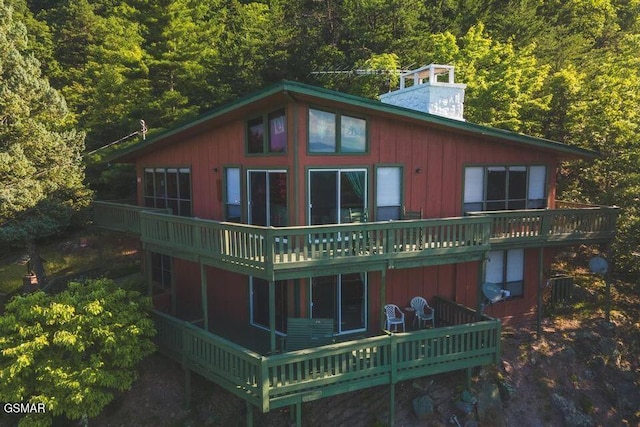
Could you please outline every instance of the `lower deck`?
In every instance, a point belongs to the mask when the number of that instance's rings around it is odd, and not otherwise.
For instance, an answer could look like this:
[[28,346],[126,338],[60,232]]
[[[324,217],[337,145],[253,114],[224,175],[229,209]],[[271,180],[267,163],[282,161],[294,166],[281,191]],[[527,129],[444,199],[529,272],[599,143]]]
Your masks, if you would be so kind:
[[400,381],[496,363],[500,360],[500,341],[501,325],[499,321],[479,314],[472,310],[442,298],[434,298],[434,307],[437,313],[436,328],[422,329],[401,333],[382,331],[378,335],[295,351],[263,354],[244,347],[229,339],[231,331],[227,331],[227,338],[206,331],[188,322],[157,312],[154,316],[158,332],[156,339],[161,352],[182,364],[187,373],[196,372],[247,402],[249,418],[254,407],[263,412],[287,406],[295,406],[299,426],[302,403],[340,394],[386,384],[390,387],[390,425],[393,425],[395,384]]

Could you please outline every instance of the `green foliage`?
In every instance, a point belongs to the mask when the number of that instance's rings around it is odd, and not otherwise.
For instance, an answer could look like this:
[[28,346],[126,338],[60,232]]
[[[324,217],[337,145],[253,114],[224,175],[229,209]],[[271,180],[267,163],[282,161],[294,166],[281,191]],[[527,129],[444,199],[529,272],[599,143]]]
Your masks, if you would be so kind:
[[[616,250],[625,268],[637,271],[631,253],[638,252],[638,149],[639,134],[637,57],[640,28],[640,0],[539,0],[402,2],[398,0],[274,0],[262,1],[218,0],[167,0],[159,3],[145,0],[3,0],[15,9],[14,18],[24,24],[29,32],[15,26],[0,31],[27,63],[32,53],[43,61],[43,70],[68,101],[65,124],[77,123],[87,135],[87,145],[91,150],[117,140],[138,129],[138,120],[145,119],[152,134],[282,78],[308,82],[372,98],[395,87],[393,76],[315,75],[310,72],[332,70],[414,68],[431,63],[455,64],[458,81],[467,84],[465,111],[466,120],[535,135],[603,152],[603,159],[594,163],[575,162],[561,167],[559,197],[602,204],[617,204],[624,208]],[[42,170],[42,165],[32,159],[32,146],[0,146],[0,181],[22,183],[8,195],[0,192],[1,206],[35,206],[46,192],[32,177]],[[129,191],[130,174],[116,175],[117,169],[90,167],[91,184],[105,196],[116,197],[111,190]],[[50,131],[67,132],[54,111],[47,112],[52,117],[22,133],[41,136]],[[30,97],[17,92],[14,98],[0,100],[0,111],[26,111],[20,101]],[[2,68],[14,67],[16,55],[1,46]],[[34,66],[23,68],[19,75],[40,75]],[[77,159],[77,155],[60,150],[60,159]],[[78,134],[69,136],[67,147],[83,138]],[[13,169],[9,177],[2,168],[9,163]],[[56,229],[40,222],[46,233]],[[42,152],[41,159],[57,158]]]
[[12,9],[8,7],[0,0],[0,55],[3,59],[0,68],[0,179],[3,185],[0,189],[0,242],[13,245],[25,245],[27,241],[34,241],[52,235],[71,225],[75,213],[90,202],[90,193],[83,187],[84,169],[81,159],[84,135],[73,128],[74,118],[60,93],[50,86],[48,80],[41,75],[40,64],[28,51],[29,40],[24,25],[14,21]]
[[139,293],[118,288],[110,279],[100,279],[83,283],[72,282],[64,292],[51,296],[42,292],[16,297],[7,304],[4,316],[0,317],[0,401],[44,403],[48,413],[28,415],[21,420],[20,425],[50,425],[54,416],[62,415],[71,420],[96,416],[114,398],[114,392],[129,389],[136,377],[136,365],[155,350],[151,338],[155,333],[153,323],[146,315],[152,303]]

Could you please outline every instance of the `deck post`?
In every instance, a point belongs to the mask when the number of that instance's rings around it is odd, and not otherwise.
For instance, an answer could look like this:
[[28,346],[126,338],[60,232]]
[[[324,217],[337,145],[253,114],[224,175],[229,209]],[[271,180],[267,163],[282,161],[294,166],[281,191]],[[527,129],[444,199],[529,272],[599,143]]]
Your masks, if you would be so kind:
[[482,288],[485,280],[486,274],[486,267],[487,257],[486,255],[479,261],[478,268],[478,281],[477,298],[476,321],[480,321],[482,317],[483,305],[484,300],[484,296]]
[[201,285],[201,294],[203,315],[204,323],[204,327],[205,331],[209,331],[209,324],[208,307],[207,284],[207,277],[206,266],[200,261]]
[[171,275],[171,315],[175,317],[177,309],[176,290],[176,283],[175,264],[174,257],[170,257]]
[[604,251],[606,259],[608,260],[609,264],[607,272],[602,275],[602,277],[605,282],[606,290],[605,313],[605,319],[607,323],[610,323],[610,316],[612,303],[611,300],[611,272],[613,266],[609,255],[611,251],[611,245],[607,244]]
[[381,329],[385,329],[385,318],[384,309],[386,297],[386,268],[381,270],[380,298],[380,309],[379,313],[380,319],[379,323]]
[[270,339],[270,352],[276,352],[276,337],[275,330],[276,326],[275,305],[275,281],[271,280],[269,282],[269,317]]
[[245,401],[246,405],[246,423],[247,427],[253,427],[253,408],[252,404],[248,401]]
[[184,404],[185,410],[189,411],[191,408],[191,371],[185,366],[183,366],[183,367],[185,374],[185,399]]
[[538,279],[537,296],[537,316],[536,335],[536,339],[540,339],[541,337],[542,309],[543,311],[543,292],[544,286],[543,282],[544,278],[544,248],[540,246],[539,253]]
[[144,270],[145,279],[147,283],[148,287],[148,295],[153,298],[152,267],[151,252],[143,246],[144,254],[144,266],[145,272]]
[[390,427],[394,427],[395,423],[395,389],[397,370],[397,340],[395,339],[395,335],[391,334],[389,337],[390,349],[390,359],[391,364],[390,381],[389,404],[389,418],[388,423]]
[[[295,409],[295,423],[296,427],[302,427],[302,402],[298,402],[293,406]],[[292,420],[293,422],[293,418],[292,416]]]

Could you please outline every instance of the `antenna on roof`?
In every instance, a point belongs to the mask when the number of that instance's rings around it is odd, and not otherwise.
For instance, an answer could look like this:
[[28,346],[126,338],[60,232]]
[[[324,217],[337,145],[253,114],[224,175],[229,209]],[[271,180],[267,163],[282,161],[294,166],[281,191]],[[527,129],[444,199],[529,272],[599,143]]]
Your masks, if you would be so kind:
[[348,75],[359,76],[374,75],[400,75],[409,71],[410,70],[394,69],[395,70],[387,69],[353,69],[351,70],[329,70],[313,71],[308,74],[311,75],[339,74]]
[[145,140],[148,129],[145,121],[141,119],[139,122],[141,127],[140,130],[137,130],[117,140],[96,149],[86,153],[85,155],[90,155],[111,146],[126,140],[134,136],[138,135],[142,135],[142,139]]

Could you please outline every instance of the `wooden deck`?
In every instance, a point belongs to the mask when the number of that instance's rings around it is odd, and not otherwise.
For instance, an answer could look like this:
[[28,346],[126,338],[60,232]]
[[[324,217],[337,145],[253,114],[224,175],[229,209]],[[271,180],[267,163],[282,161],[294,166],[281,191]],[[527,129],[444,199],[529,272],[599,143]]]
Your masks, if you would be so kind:
[[240,346],[229,340],[203,330],[189,323],[158,312],[154,314],[157,330],[156,343],[162,353],[179,362],[189,372],[195,372],[229,391],[263,412],[282,407],[385,384],[392,386],[399,381],[495,363],[500,360],[500,342],[501,326],[499,321],[485,316],[479,316],[472,310],[441,298],[434,298],[434,305],[438,314],[437,324],[448,326],[402,333],[381,335],[312,348],[278,354],[264,355]]
[[542,247],[580,243],[596,243],[609,241],[614,237],[618,208],[586,207],[516,211],[479,212],[466,217],[311,226],[279,227],[265,227],[176,216],[140,207],[104,202],[95,202],[95,224],[108,229],[139,234],[145,249],[268,280],[282,280],[309,276],[414,267],[472,261],[484,258],[489,250],[516,247]]

